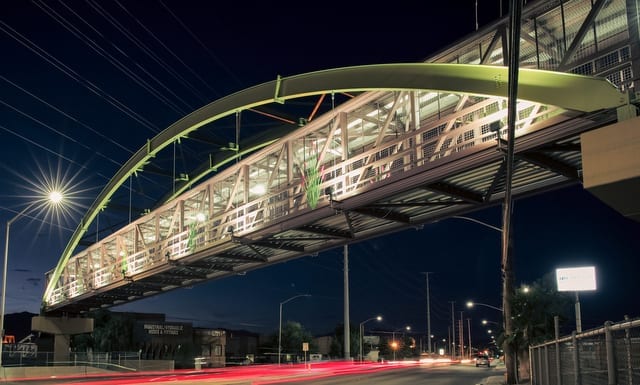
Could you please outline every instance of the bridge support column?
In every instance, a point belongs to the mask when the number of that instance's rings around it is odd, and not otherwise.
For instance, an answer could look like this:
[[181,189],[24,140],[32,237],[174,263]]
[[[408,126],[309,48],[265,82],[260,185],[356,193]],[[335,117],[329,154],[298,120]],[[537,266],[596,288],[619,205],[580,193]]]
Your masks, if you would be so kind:
[[32,318],[31,330],[52,334],[54,335],[54,360],[56,362],[69,360],[69,355],[70,339],[72,335],[92,332],[94,329],[94,320],[91,318],[79,318],[57,317],[36,316]]
[[608,205],[625,216],[636,221],[640,221],[640,202],[637,198],[640,194],[640,131],[640,117],[636,116],[589,132],[583,133],[581,137],[583,172],[583,184],[584,188]]

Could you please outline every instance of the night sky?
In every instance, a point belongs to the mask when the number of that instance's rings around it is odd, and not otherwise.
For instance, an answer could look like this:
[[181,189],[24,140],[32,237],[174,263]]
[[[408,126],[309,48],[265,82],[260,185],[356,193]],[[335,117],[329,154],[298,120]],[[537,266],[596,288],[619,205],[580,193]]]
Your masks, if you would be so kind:
[[[222,96],[283,76],[352,65],[421,61],[475,30],[475,0],[440,2],[437,10],[426,11],[409,0],[378,6],[368,2],[346,4],[337,2],[309,3],[238,2],[215,6],[218,2],[182,0],[144,1],[37,1],[7,0],[0,5],[0,119],[2,183],[0,193],[0,222],[5,224],[37,198],[42,183],[64,182],[70,191],[70,209],[54,214],[32,210],[11,225],[7,312],[39,312],[46,271],[53,269],[80,218],[115,172],[145,141],[188,113]],[[453,300],[456,317],[472,318],[473,334],[484,334],[480,319],[499,320],[499,312],[482,306],[469,312],[464,305],[467,300],[501,306],[500,233],[462,219],[449,219],[412,230],[352,244],[349,249],[351,323],[355,324],[381,313],[385,319],[377,327],[386,331],[410,325],[416,331],[426,332],[426,272],[430,272],[431,327],[433,335],[446,337]],[[626,314],[636,318],[640,245],[640,224],[626,219],[577,185],[516,201],[514,208],[514,252],[516,284],[529,283],[560,267],[596,266],[598,291],[581,293],[583,330],[598,326],[607,320],[618,321]],[[284,305],[284,320],[297,320],[315,334],[329,333],[343,321],[343,251],[341,247],[313,257],[305,257],[241,275],[170,292],[111,310],[166,313],[168,319],[204,326],[271,332],[277,331],[279,303],[297,294],[312,294]],[[499,1],[479,1],[479,27],[499,18]],[[469,215],[494,226],[501,226],[499,206]],[[145,89],[134,79],[147,79],[154,89]]]

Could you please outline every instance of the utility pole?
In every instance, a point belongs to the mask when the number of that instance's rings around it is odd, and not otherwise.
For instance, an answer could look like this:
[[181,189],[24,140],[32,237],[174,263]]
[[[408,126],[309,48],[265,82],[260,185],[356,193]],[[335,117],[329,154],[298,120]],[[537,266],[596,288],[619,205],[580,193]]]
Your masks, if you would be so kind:
[[472,352],[471,331],[470,322],[470,318],[467,318],[468,333],[469,349],[469,356],[470,360],[472,356]]
[[346,360],[350,359],[350,330],[349,307],[349,281],[348,258],[348,246],[346,243],[344,246],[344,356]]
[[459,328],[459,338],[461,347],[460,350],[460,355],[461,359],[463,359],[465,354],[464,343],[464,326],[463,311],[460,311]]
[[518,80],[520,60],[520,41],[522,4],[523,0],[511,0],[510,4],[508,66],[507,131],[507,145],[504,195],[502,223],[502,257],[501,266],[502,280],[504,337],[503,348],[505,360],[506,374],[506,384],[517,384],[517,367],[514,359],[516,352],[513,345],[510,341],[512,337],[512,314],[511,303],[513,295],[513,283],[514,279],[512,255],[511,231],[512,221],[512,185],[514,162],[515,130],[517,111]]
[[429,278],[429,274],[432,272],[422,272],[422,274],[424,274],[426,278],[426,284],[427,306],[427,335],[428,347],[427,352],[430,353],[432,352],[431,336],[431,332],[430,309],[430,297]]
[[451,304],[451,308],[452,332],[450,341],[451,345],[451,358],[453,359],[456,353],[455,344],[455,329],[456,331],[455,324],[454,305],[455,301],[449,301]]

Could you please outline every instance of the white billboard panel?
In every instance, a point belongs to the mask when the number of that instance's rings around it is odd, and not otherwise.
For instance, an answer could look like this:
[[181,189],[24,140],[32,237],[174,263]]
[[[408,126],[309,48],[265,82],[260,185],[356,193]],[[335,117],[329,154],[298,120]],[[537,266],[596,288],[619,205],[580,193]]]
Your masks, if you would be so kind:
[[590,267],[560,268],[556,269],[556,275],[558,291],[575,291],[596,290],[596,286],[595,267],[589,266]]

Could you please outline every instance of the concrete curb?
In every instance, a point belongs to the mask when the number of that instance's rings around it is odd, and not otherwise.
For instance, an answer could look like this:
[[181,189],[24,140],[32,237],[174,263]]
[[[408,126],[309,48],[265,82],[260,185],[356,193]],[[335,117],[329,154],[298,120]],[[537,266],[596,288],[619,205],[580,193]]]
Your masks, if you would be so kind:
[[493,376],[483,379],[481,383],[477,384],[478,385],[504,385],[505,383],[504,376]]

